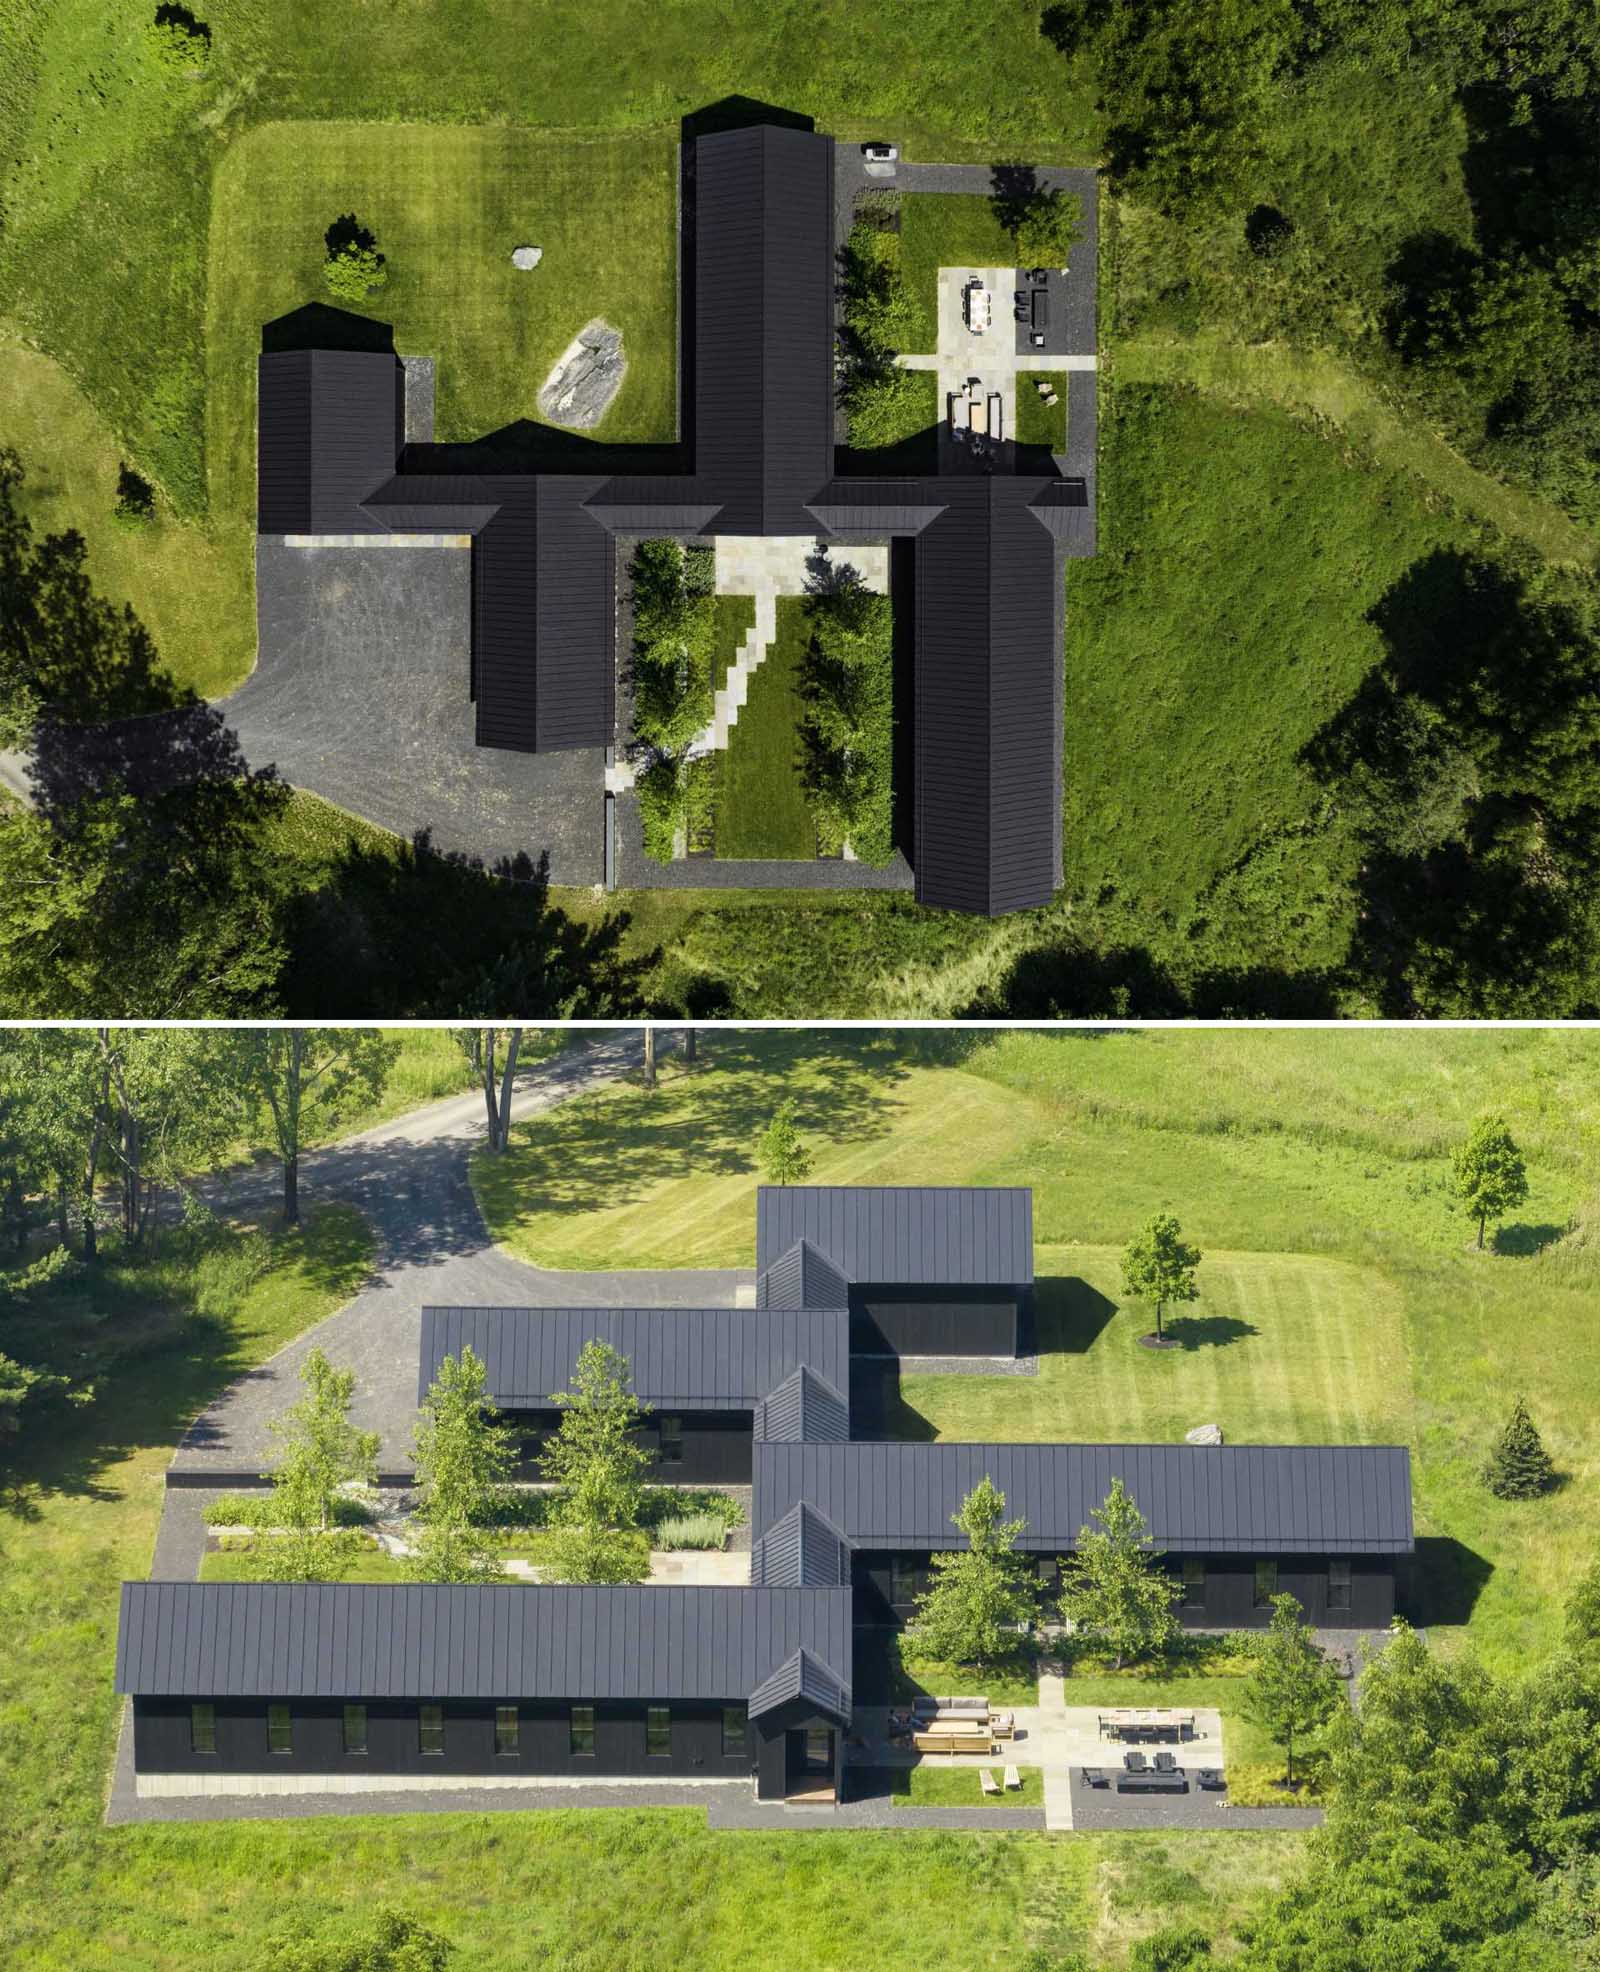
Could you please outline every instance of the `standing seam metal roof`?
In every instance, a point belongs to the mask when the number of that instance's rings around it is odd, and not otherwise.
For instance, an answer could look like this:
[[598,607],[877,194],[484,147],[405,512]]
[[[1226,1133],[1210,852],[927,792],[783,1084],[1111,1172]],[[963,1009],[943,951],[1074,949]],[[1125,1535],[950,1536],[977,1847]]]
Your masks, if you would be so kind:
[[921,1550],[963,1547],[951,1518],[971,1489],[987,1476],[1006,1496],[1007,1516],[1027,1521],[1019,1549],[1052,1552],[1070,1549],[1119,1476],[1145,1516],[1156,1548],[1176,1552],[1408,1554],[1414,1547],[1409,1452],[1404,1446],[1306,1447],[1148,1445],[846,1444],[761,1442],[753,1446],[753,1539],[758,1541],[799,1502],[809,1503],[838,1527],[855,1549]]
[[765,1186],[758,1188],[757,1267],[764,1272],[798,1239],[808,1239],[854,1283],[918,1285],[1028,1284],[1033,1280],[1032,1192],[1027,1187],[825,1187]]

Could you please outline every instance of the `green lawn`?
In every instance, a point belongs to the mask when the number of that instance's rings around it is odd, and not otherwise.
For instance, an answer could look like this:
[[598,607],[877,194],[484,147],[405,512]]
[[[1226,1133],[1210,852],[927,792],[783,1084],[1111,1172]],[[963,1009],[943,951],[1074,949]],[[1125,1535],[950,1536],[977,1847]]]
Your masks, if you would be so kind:
[[[1054,453],[1063,452],[1066,440],[1067,396],[1068,377],[1065,372],[1018,371],[1016,378],[1016,441],[1019,446],[1044,447]],[[1059,400],[1054,406],[1046,405],[1036,384],[1055,391]]]
[[798,691],[809,635],[803,597],[777,598],[777,636],[750,680],[748,698],[730,732],[728,749],[722,758],[716,803],[716,854],[723,858],[769,858],[810,861],[816,856],[815,822],[800,781],[801,748],[798,729],[802,706]]
[[[213,508],[231,517],[253,508],[255,468],[255,364],[262,324],[306,303],[328,300],[321,274],[326,227],[351,212],[374,232],[387,259],[387,280],[360,312],[393,325],[399,352],[437,357],[436,439],[477,439],[517,420],[538,421],[537,392],[560,353],[593,314],[622,330],[629,371],[616,401],[592,435],[601,444],[675,438],[676,318],[674,131],[663,129],[621,137],[481,126],[285,122],[259,127],[230,148],[217,173],[212,223],[207,334],[208,438]],[[526,238],[543,245],[544,259],[531,276],[511,267],[510,249]]]
[[907,348],[914,353],[935,353],[937,346],[937,273],[940,267],[1015,267],[1017,250],[1011,237],[997,221],[988,198],[981,195],[907,192],[901,199],[900,259],[902,268],[916,313],[916,328],[907,335]]
[[[1600,1464],[1587,1423],[1600,1407],[1600,1336],[1591,1317],[1599,1209],[1592,1164],[1600,1133],[1600,1039],[1577,1033],[1243,1030],[1008,1037],[917,1043],[851,1034],[712,1035],[700,1069],[583,1101],[520,1125],[506,1159],[477,1161],[474,1178],[495,1236],[546,1267],[752,1264],[756,1138],[780,1098],[794,1097],[818,1182],[1030,1184],[1034,1190],[1043,1364],[1036,1381],[908,1378],[901,1394],[914,1435],[1172,1439],[1197,1422],[1220,1421],[1232,1441],[1313,1442],[1356,1436],[1411,1445],[1419,1529],[1418,1604],[1442,1644],[1469,1636],[1492,1662],[1522,1661],[1550,1647],[1564,1591],[1600,1532]],[[1135,1228],[1156,1209],[1173,1209],[1205,1252],[1201,1297],[1176,1329],[1192,1346],[1160,1354],[1137,1347],[1150,1311],[1122,1305],[1117,1254]],[[1449,1148],[1487,1106],[1503,1109],[1529,1157],[1531,1195],[1493,1251],[1479,1255],[1448,1193]],[[1566,1481],[1557,1503],[1498,1503],[1476,1476],[1513,1390],[1523,1390]],[[953,1049],[961,1067],[931,1066],[934,1047]]]
[[1040,1807],[1043,1803],[1042,1772],[1036,1767],[1019,1767],[1020,1789],[1003,1787],[1003,1772],[1006,1757],[1003,1751],[990,1768],[996,1782],[1002,1784],[999,1796],[983,1793],[977,1768],[935,1765],[926,1762],[910,1768],[880,1769],[872,1777],[887,1781],[893,1807]]
[[714,692],[722,688],[739,646],[754,622],[755,600],[753,596],[719,594],[713,597],[714,618],[713,667],[712,683]]

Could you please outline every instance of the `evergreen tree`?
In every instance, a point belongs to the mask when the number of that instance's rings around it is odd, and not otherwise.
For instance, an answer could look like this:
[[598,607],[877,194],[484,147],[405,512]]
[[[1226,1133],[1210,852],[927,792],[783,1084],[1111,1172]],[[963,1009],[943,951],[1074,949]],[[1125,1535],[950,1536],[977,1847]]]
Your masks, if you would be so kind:
[[762,1172],[770,1184],[782,1185],[801,1184],[811,1173],[813,1166],[811,1155],[800,1136],[796,1122],[797,1106],[793,1099],[786,1099],[777,1109],[760,1141],[759,1154]]
[[1026,1632],[1037,1613],[1039,1589],[1030,1565],[1013,1551],[1025,1520],[1004,1521],[1005,1496],[987,1476],[967,1496],[951,1521],[968,1540],[968,1548],[934,1554],[929,1587],[920,1598],[907,1636],[915,1647],[928,1655],[962,1664],[987,1665],[1016,1653],[1019,1630]]
[[1453,1157],[1452,1174],[1454,1192],[1478,1223],[1477,1247],[1483,1250],[1487,1221],[1499,1221],[1508,1211],[1524,1202],[1528,1194],[1526,1167],[1521,1154],[1502,1117],[1487,1116],[1479,1119]]
[[1518,1396],[1484,1470],[1484,1482],[1495,1496],[1502,1499],[1527,1499],[1547,1492],[1554,1480],[1554,1468],[1522,1397]]
[[1170,1214],[1156,1214],[1124,1251],[1122,1262],[1123,1292],[1132,1297],[1156,1303],[1158,1338],[1164,1339],[1162,1320],[1165,1306],[1173,1302],[1186,1303],[1199,1298],[1194,1275],[1202,1257],[1199,1248],[1183,1243],[1179,1221]]
[[1293,1743],[1329,1720],[1340,1702],[1337,1676],[1304,1622],[1301,1605],[1291,1593],[1272,1597],[1273,1613],[1264,1648],[1246,1680],[1242,1696],[1246,1716],[1265,1728],[1286,1753],[1286,1780],[1293,1786]]
[[1063,1562],[1059,1605],[1075,1634],[1099,1642],[1114,1652],[1114,1668],[1120,1670],[1125,1659],[1170,1649],[1180,1630],[1173,1606],[1182,1593],[1181,1584],[1155,1566],[1161,1555],[1151,1547],[1147,1522],[1120,1478],[1116,1478],[1102,1507],[1091,1510],[1098,1527],[1080,1529],[1075,1552]]
[[320,1348],[312,1349],[300,1373],[308,1393],[269,1427],[282,1448],[277,1467],[271,1474],[280,1524],[292,1529],[327,1533],[337,1491],[342,1484],[356,1480],[375,1485],[378,1433],[355,1430],[348,1415],[354,1392],[354,1371],[334,1369]]
[[555,1393],[554,1401],[563,1411],[560,1428],[545,1448],[539,1463],[545,1479],[561,1489],[545,1567],[554,1579],[583,1582],[643,1580],[648,1571],[648,1544],[636,1528],[648,1455],[634,1437],[647,1409],[633,1396],[627,1359],[608,1345],[594,1338],[580,1350],[571,1391]]

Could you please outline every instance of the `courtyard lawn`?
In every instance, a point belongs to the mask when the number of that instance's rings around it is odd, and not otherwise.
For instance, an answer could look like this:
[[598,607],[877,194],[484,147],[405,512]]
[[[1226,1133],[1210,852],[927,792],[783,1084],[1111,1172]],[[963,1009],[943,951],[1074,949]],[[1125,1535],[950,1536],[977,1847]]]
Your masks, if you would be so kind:
[[151,635],[165,670],[203,696],[218,695],[240,683],[253,664],[255,649],[253,580],[249,541],[237,533],[219,542],[198,522],[181,520],[159,496],[155,518],[144,528],[126,529],[113,521],[119,469],[128,456],[67,372],[45,354],[18,347],[0,347],[0,444],[16,447],[27,470],[20,505],[38,541],[48,534],[73,529],[86,539],[92,585],[113,605],[129,604]]
[[[675,436],[676,341],[675,135],[665,128],[621,138],[494,127],[282,123],[261,126],[232,146],[217,172],[211,239],[207,340],[209,456],[213,507],[230,518],[248,515],[254,499],[256,361],[263,325],[305,304],[330,300],[321,275],[326,227],[351,213],[376,234],[388,277],[358,312],[393,326],[398,351],[437,358],[436,440],[472,441],[522,419],[538,423],[537,392],[566,346],[592,316],[602,315],[623,334],[628,373],[614,404],[591,435],[598,443],[671,442]],[[532,274],[511,266],[511,249],[526,240],[543,246],[544,259]]]
[[[937,274],[940,267],[1014,267],[1017,249],[1009,233],[997,222],[989,198],[980,194],[906,193],[900,198],[900,253],[902,270],[916,313],[916,328],[907,335],[907,348],[914,353],[935,353],[937,348]],[[995,305],[1009,307],[1009,296],[997,297]]]
[[1008,1758],[1004,1748],[989,1767],[1002,1790],[998,1796],[983,1793],[977,1767],[936,1765],[927,1761],[910,1768],[878,1769],[873,1778],[887,1782],[893,1807],[954,1807],[1037,1808],[1043,1805],[1042,1773],[1038,1767],[1019,1766],[1020,1790],[1003,1786],[1003,1770]]
[[[1019,371],[1016,376],[1016,443],[1024,447],[1041,447],[1058,454],[1065,449],[1068,377],[1065,372]],[[1043,385],[1057,394],[1058,402],[1053,406],[1045,403],[1036,385]]]
[[816,825],[800,780],[800,677],[809,635],[802,597],[777,598],[777,636],[749,681],[748,698],[730,732],[728,748],[722,760],[715,812],[716,854],[722,858],[766,858],[812,861],[816,853]]
[[747,632],[754,623],[755,598],[747,595],[717,595],[713,597],[714,613],[714,638],[712,654],[712,675],[713,693],[725,684],[728,671]]

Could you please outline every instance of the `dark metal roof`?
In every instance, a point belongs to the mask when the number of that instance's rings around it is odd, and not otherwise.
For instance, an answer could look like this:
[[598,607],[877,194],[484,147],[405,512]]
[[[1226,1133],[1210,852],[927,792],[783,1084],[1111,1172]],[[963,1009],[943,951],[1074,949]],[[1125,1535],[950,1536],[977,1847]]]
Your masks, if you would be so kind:
[[504,1408],[546,1407],[553,1392],[569,1389],[580,1349],[591,1339],[603,1340],[628,1359],[635,1395],[652,1405],[693,1409],[751,1409],[803,1365],[813,1367],[834,1386],[848,1383],[848,1317],[843,1311],[758,1311],[724,1308],[563,1309],[425,1307],[422,1311],[418,1396],[422,1402],[443,1358],[469,1345],[486,1366],[488,1388],[495,1403]]
[[808,1366],[797,1369],[759,1402],[753,1414],[754,1438],[793,1441],[848,1442],[850,1435],[849,1402],[834,1385]]
[[832,475],[834,432],[833,143],[826,135],[765,124],[699,137],[694,153],[694,449],[696,476],[720,506],[718,533],[803,537],[816,531],[805,504]]
[[848,1282],[838,1268],[809,1241],[801,1238],[777,1258],[757,1278],[757,1306],[763,1308],[839,1308],[848,1307]]
[[910,478],[849,478],[832,480],[817,492],[806,509],[827,531],[855,535],[916,535],[946,510],[946,503],[940,496],[941,482],[935,477]]
[[751,1581],[759,1586],[777,1587],[831,1588],[851,1586],[850,1547],[836,1528],[813,1507],[802,1501],[767,1529],[763,1536],[752,1543]]
[[964,1498],[986,1475],[1006,1495],[1007,1515],[1029,1523],[1017,1546],[1027,1551],[1068,1550],[1119,1476],[1146,1517],[1156,1548],[1177,1552],[1397,1554],[1413,1550],[1409,1453],[1404,1447],[1196,1447],[1184,1445],[790,1444],[768,1442],[754,1445],[752,1536],[758,1541],[801,1500],[828,1516],[856,1549],[922,1550],[965,1546],[950,1520]]
[[980,480],[942,480],[948,510],[918,538],[915,556],[915,870],[919,902],[991,915],[1044,905],[1053,894],[1060,823],[1058,810],[1056,678],[1064,660],[1057,635],[1055,591],[1064,576],[1051,530],[1027,509],[1049,482],[995,475]]
[[1030,509],[1038,519],[1069,552],[1080,555],[1093,554],[1095,539],[1095,516],[1089,488],[1083,479],[1063,479],[1048,483],[1032,502]]
[[479,475],[433,475],[418,473],[399,473],[374,490],[362,503],[367,513],[391,531],[430,531],[476,533],[498,512],[498,503],[486,503],[485,480]]
[[404,442],[404,368],[393,353],[340,350],[286,350],[262,354],[258,360],[258,532],[269,534],[382,533],[382,524],[362,510],[362,500],[393,473]]
[[486,1586],[124,1582],[116,1666],[116,1690],[151,1697],[224,1697],[480,1699],[744,1699],[800,1649],[811,1651],[847,1682],[851,1666],[851,1597],[848,1590],[675,1587]]
[[851,1714],[851,1690],[848,1681],[840,1677],[829,1664],[803,1648],[795,1652],[750,1694],[748,1708],[751,1718],[759,1718],[797,1700],[842,1727],[848,1725]]
[[758,1188],[757,1267],[764,1271],[799,1238],[809,1240],[835,1263],[850,1282],[882,1284],[1026,1284],[1033,1280],[1032,1193],[1028,1187],[830,1187],[762,1186]]
[[650,536],[694,537],[708,532],[720,509],[719,502],[709,496],[708,489],[695,478],[675,475],[643,476],[621,476],[606,481],[585,503],[587,510],[612,534]]

